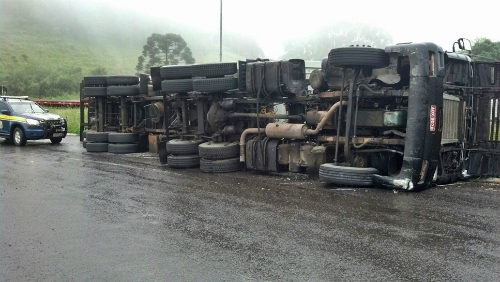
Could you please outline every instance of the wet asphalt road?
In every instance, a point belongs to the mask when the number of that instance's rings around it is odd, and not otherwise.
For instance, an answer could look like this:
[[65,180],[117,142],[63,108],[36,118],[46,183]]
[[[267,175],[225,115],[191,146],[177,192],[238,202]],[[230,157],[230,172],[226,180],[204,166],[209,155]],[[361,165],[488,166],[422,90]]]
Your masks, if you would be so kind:
[[46,141],[29,142],[22,148],[0,141],[0,281],[500,281],[500,185],[480,182],[464,182],[454,185],[435,187],[420,193],[396,192],[392,190],[336,188],[304,177],[264,175],[248,172],[224,174],[206,174],[195,169],[177,170],[159,166],[156,156],[148,153],[123,155],[104,153],[87,153],[81,146],[78,136],[69,136],[58,146]]

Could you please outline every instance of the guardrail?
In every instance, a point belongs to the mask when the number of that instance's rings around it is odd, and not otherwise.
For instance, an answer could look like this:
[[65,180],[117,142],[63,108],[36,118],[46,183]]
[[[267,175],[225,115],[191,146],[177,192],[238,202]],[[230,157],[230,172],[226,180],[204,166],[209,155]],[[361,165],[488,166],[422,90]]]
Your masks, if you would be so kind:
[[[80,101],[78,100],[46,100],[34,99],[32,100],[41,105],[56,106],[75,107],[79,107],[80,105]],[[84,102],[84,106],[88,106],[88,102]]]

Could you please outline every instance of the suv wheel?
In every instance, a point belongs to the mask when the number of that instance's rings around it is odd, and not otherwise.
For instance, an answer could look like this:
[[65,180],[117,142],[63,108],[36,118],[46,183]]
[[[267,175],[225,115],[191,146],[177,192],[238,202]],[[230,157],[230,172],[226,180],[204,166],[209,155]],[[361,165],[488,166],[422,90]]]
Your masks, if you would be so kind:
[[62,139],[62,137],[52,137],[54,138],[50,138],[50,140],[52,144],[56,144],[61,143]]
[[14,129],[13,136],[14,144],[17,146],[22,146],[26,145],[26,138],[23,129],[19,127],[17,127]]

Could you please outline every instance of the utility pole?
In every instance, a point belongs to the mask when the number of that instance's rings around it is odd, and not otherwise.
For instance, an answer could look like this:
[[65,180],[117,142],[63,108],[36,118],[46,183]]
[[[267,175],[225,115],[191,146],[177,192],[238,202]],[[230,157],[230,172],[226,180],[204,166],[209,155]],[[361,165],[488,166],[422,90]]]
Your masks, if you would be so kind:
[[222,0],[220,0],[220,62],[222,62]]

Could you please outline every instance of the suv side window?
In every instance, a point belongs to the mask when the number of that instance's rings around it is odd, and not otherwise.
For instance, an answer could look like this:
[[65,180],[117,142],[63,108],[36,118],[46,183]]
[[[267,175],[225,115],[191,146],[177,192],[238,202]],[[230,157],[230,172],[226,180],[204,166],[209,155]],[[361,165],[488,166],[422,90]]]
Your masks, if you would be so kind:
[[0,111],[3,110],[9,110],[8,106],[3,102],[0,102]]

